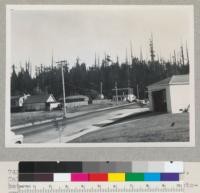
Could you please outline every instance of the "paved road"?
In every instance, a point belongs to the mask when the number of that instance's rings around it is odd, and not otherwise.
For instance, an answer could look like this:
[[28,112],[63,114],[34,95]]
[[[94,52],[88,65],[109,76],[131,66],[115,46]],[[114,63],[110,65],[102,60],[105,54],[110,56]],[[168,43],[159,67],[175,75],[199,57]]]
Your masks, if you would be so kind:
[[[88,129],[92,126],[98,123],[110,118],[111,119],[115,116],[120,116],[122,108],[123,109],[135,109],[139,107],[136,105],[131,105],[129,106],[124,107],[120,107],[113,109],[108,109],[103,111],[95,112],[68,119],[64,121],[59,121],[58,123],[59,127],[61,124],[63,128],[62,135],[64,137],[68,136],[69,137],[75,135]],[[56,140],[58,140],[59,134],[56,123],[45,123],[45,124],[34,126],[28,128],[24,128],[17,131],[16,134],[23,134],[24,136],[24,143],[44,143],[50,141],[54,141],[56,144]]]

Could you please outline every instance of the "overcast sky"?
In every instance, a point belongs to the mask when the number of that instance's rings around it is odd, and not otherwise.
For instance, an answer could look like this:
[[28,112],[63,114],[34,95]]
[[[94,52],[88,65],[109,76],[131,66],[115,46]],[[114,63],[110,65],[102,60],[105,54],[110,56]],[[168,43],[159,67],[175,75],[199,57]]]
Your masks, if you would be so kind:
[[67,59],[72,66],[77,56],[79,56],[81,62],[85,62],[88,66],[94,64],[95,51],[101,60],[105,52],[111,55],[114,60],[119,56],[120,61],[125,61],[126,47],[130,57],[130,41],[132,41],[134,55],[139,56],[140,52],[140,48],[142,48],[144,59],[149,58],[149,39],[152,32],[153,36],[156,54],[160,54],[165,58],[169,58],[170,53],[173,53],[173,50],[179,50],[181,42],[185,45],[187,40],[190,53],[190,57],[192,57],[193,47],[193,10],[191,6],[127,6],[93,6],[89,7],[85,6],[71,6],[62,8],[62,10],[48,10],[13,10],[11,14],[11,63],[17,65],[24,64],[28,57],[33,65],[38,65],[42,64],[47,65],[51,64],[52,49],[55,61]]

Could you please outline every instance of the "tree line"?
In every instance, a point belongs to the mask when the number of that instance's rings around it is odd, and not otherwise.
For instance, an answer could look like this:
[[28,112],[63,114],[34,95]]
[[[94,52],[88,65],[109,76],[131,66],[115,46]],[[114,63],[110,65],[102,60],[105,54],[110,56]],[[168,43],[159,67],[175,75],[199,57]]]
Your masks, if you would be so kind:
[[[133,88],[134,95],[138,95],[142,99],[147,98],[147,86],[153,83],[173,75],[184,74],[189,74],[189,59],[187,47],[186,48],[186,56],[184,55],[183,46],[180,47],[180,58],[177,57],[175,50],[172,57],[168,60],[164,60],[161,58],[156,58],[152,40],[150,40],[150,60],[143,60],[142,56],[138,57],[134,57],[131,52],[131,58],[129,62],[127,56],[124,62],[120,63],[118,57],[114,62],[111,56],[107,55],[100,61],[95,58],[93,66],[87,67],[85,62],[80,62],[79,58],[77,58],[75,63],[72,68],[69,68],[69,64],[67,61],[63,66],[64,71],[66,96],[79,94],[86,95],[93,99],[97,97],[100,93],[100,85],[102,82],[103,88],[103,93],[106,98],[112,98],[112,91],[117,83],[117,88]],[[61,67],[53,65],[53,60],[52,64],[47,67],[41,65],[36,67],[35,74],[34,76],[31,75],[30,66],[31,66],[30,62],[26,62],[25,68],[21,67],[18,73],[16,72],[15,65],[12,66],[11,83],[11,95],[21,95],[25,93],[33,95],[37,94],[50,93],[54,95],[58,100],[62,95],[62,86]]]

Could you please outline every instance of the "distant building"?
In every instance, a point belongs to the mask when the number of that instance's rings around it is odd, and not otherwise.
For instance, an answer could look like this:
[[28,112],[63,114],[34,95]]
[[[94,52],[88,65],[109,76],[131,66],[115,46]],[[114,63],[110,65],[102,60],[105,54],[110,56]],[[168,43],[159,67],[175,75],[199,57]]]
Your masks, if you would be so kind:
[[[69,96],[65,98],[66,106],[68,108],[70,108],[80,106],[88,105],[89,101],[89,97],[82,95],[72,95],[74,96]],[[60,97],[59,102],[63,103],[63,98],[61,98]]]
[[11,96],[11,108],[22,107],[23,105],[23,101],[24,101],[22,96]]
[[173,76],[165,79],[155,83],[148,86],[148,93],[150,105],[150,109],[157,112],[162,112],[179,113],[187,109],[189,109],[190,100],[189,99],[190,92],[189,87],[189,75],[175,75]]
[[25,95],[15,96],[11,96],[11,112],[14,112],[21,111],[23,106],[24,102],[27,98],[27,97],[31,96],[29,94],[27,95],[23,94]]
[[23,107],[25,111],[36,111],[47,110],[51,110],[57,107],[58,107],[59,103],[56,100],[52,94],[45,94],[43,95],[34,95],[30,96],[24,101],[24,105]]

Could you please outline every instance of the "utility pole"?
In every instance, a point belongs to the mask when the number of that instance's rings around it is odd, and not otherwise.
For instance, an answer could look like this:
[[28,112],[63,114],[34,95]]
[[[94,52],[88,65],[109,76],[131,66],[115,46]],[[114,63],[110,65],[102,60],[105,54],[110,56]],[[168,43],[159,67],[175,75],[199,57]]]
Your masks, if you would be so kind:
[[137,97],[139,100],[139,85],[137,83]]
[[102,97],[102,86],[103,84],[101,80],[100,85],[100,94]]
[[128,81],[127,79],[127,85],[129,89],[130,86],[130,73],[129,64],[127,67],[127,77]]
[[118,93],[117,82],[115,82],[115,90],[116,94],[115,92],[116,96],[116,103],[118,106]]
[[60,66],[61,64],[61,69],[62,79],[63,93],[63,99],[64,113],[64,117],[67,118],[66,108],[66,104],[65,97],[66,99],[65,94],[65,86],[64,75],[63,68],[63,64],[66,64],[67,61],[65,60],[61,61],[55,63],[58,63]]
[[62,141],[62,135],[63,129],[62,122],[58,122],[60,121],[55,118],[55,122],[54,122],[56,129],[57,132],[58,130],[59,138],[59,143],[63,142]]

